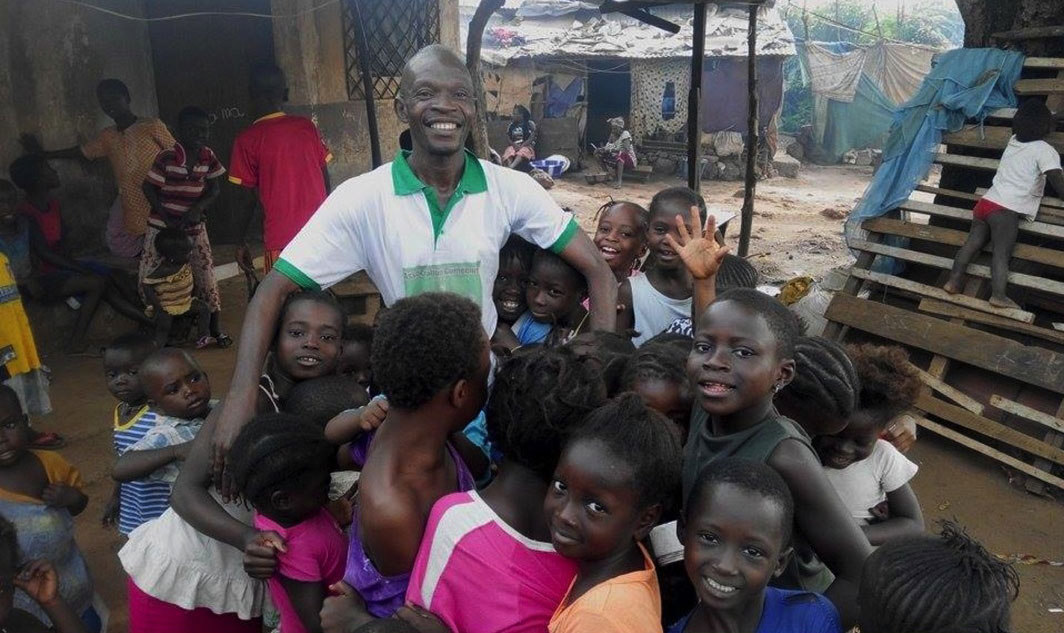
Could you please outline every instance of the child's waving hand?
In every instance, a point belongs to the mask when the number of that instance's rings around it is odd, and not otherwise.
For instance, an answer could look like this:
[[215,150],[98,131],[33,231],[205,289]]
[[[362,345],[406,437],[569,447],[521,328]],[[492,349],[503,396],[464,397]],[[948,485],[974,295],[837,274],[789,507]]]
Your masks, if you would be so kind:
[[[726,245],[719,245],[714,238],[716,231],[716,221],[714,216],[710,215],[707,219],[707,223],[701,235],[691,236],[681,215],[676,215],[676,222],[680,237],[678,241],[669,234],[665,238],[669,246],[677,252],[694,279],[699,280],[706,280],[715,275],[725,255],[729,249]],[[698,206],[692,206],[689,212],[694,225],[698,226],[699,212]]]

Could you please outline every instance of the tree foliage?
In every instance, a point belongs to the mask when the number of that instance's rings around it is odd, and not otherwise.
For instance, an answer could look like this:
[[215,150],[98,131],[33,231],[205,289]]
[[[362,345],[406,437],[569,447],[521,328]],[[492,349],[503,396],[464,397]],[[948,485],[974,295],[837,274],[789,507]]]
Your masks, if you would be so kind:
[[[813,41],[845,41],[861,44],[873,44],[881,33],[884,38],[941,48],[952,48],[962,46],[964,38],[964,23],[957,7],[928,2],[917,2],[899,7],[897,11],[876,14],[874,3],[868,0],[840,0],[834,5],[822,5],[806,14],[800,6],[790,4],[784,7],[784,16],[796,37]],[[835,25],[832,21],[840,23],[851,30]]]

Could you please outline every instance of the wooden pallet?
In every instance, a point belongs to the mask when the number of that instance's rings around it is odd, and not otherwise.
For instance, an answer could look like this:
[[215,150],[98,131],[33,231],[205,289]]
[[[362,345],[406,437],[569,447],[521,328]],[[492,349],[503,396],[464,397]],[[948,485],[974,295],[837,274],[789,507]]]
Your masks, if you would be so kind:
[[[1064,490],[1064,333],[1051,325],[1064,319],[1064,199],[1045,197],[1035,222],[1021,222],[1008,288],[1021,303],[1021,309],[995,309],[985,300],[989,292],[989,246],[968,268],[964,291],[954,295],[940,289],[956,253],[967,237],[972,207],[986,189],[974,187],[968,191],[921,184],[916,191],[936,196],[934,202],[912,198],[887,216],[866,220],[862,226],[868,235],[849,244],[859,255],[844,288],[834,297],[825,314],[830,324],[825,334],[841,340],[876,338],[905,346],[913,352],[925,385],[916,405],[920,425],[1028,475],[1027,488],[1040,493],[1046,483]],[[936,154],[934,162],[978,174],[984,182],[998,166],[998,159],[963,155],[969,149],[1001,154],[1011,135],[1012,108],[996,111],[982,124],[948,134],[942,139],[949,151]],[[1015,86],[1018,95],[1046,95],[1053,110],[1064,102],[1064,58],[1028,58],[1024,69],[1058,70],[1057,79],[1023,78]],[[876,257],[891,257],[906,263],[906,273],[892,276],[872,269]],[[1064,132],[1054,132],[1046,141],[1064,153]],[[903,245],[886,238],[907,238]]]

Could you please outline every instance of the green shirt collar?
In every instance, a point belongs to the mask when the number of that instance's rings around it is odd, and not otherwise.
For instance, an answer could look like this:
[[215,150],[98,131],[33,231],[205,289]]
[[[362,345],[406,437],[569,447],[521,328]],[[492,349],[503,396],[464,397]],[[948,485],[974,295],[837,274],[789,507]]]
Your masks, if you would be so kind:
[[[420,180],[414,173],[408,163],[409,151],[399,150],[392,164],[392,177],[395,194],[401,196],[420,192],[431,187]],[[469,150],[464,150],[465,162],[461,179],[456,188],[456,192],[471,193],[481,193],[487,191],[486,177],[482,166],[477,158]]]

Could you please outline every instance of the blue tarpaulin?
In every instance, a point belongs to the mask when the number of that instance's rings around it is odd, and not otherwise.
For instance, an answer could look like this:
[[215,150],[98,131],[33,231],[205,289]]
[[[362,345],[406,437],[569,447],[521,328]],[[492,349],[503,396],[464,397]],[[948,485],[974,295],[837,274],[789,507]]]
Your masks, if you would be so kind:
[[[1013,87],[1020,75],[1025,57],[1016,52],[993,49],[957,49],[943,54],[924,81],[918,93],[897,110],[884,151],[882,164],[846,224],[845,233],[847,241],[862,234],[860,224],[865,219],[880,216],[896,208],[907,200],[919,182],[926,177],[943,134],[961,129],[966,119],[983,121],[994,109],[1017,106],[1017,101]],[[891,270],[894,263],[877,261],[877,268]]]
[[830,100],[827,106],[828,113],[824,125],[822,148],[830,162],[836,162],[848,151],[855,148],[863,148],[874,144],[884,136],[890,128],[893,121],[895,107],[877,85],[866,75],[861,75],[853,102],[848,103]]

